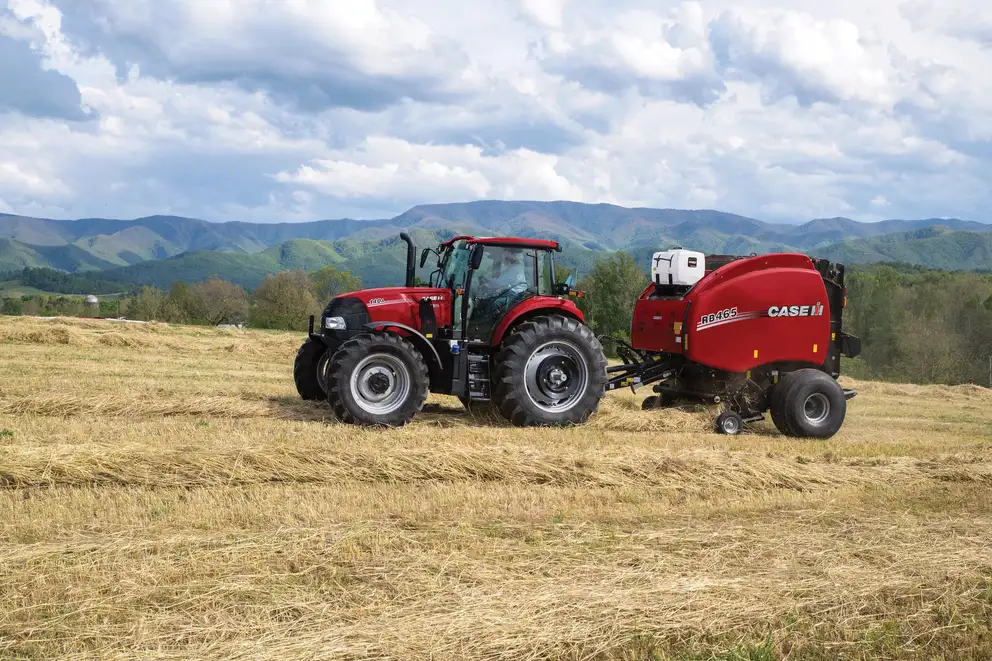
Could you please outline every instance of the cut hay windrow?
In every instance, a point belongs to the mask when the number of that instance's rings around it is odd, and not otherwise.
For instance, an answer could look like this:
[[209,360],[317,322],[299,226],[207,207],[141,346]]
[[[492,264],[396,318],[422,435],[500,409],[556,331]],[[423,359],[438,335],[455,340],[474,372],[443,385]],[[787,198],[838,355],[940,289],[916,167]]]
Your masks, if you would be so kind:
[[[432,449],[381,449],[333,451],[309,443],[306,447],[247,447],[232,449],[186,447],[157,451],[142,447],[73,446],[44,451],[8,448],[0,460],[0,486],[5,488],[116,485],[152,487],[193,487],[271,483],[309,483],[334,484],[343,482],[396,483],[471,481],[593,487],[646,487],[679,490],[687,494],[707,492],[729,493],[768,490],[808,491],[928,478],[951,482],[959,469],[939,463],[891,462],[883,466],[863,465],[842,466],[798,461],[783,457],[762,457],[725,453],[699,453],[679,456],[629,451],[618,457],[594,451],[566,456],[505,447],[465,448],[442,446]],[[992,473],[990,463],[969,466],[967,473],[973,481],[988,482]]]
[[266,416],[272,416],[271,408],[260,401],[247,401],[241,398],[218,396],[199,396],[186,399],[157,399],[150,397],[128,397],[115,394],[85,396],[70,394],[39,394],[30,396],[0,395],[0,415],[31,415],[61,417],[94,416],[129,417],[208,416],[222,418],[236,418]]

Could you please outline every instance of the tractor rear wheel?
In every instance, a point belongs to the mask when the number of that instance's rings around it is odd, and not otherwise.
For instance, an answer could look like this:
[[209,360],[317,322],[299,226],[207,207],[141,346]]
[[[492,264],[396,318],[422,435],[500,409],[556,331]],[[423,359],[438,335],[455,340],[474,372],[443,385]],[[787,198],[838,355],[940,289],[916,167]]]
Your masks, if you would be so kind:
[[428,393],[429,377],[428,370],[422,356],[412,344],[398,335],[386,333],[360,335],[346,342],[331,356],[327,369],[327,398],[337,418],[343,422],[367,426],[399,427],[405,425],[422,409]]
[[601,345],[589,328],[574,319],[561,316],[542,316],[523,323],[505,340],[496,358],[493,382],[493,401],[503,416],[518,426],[556,426],[583,423],[595,411],[604,395],[607,380],[605,356]]
[[322,375],[326,367],[328,352],[326,346],[321,342],[309,338],[298,350],[294,363],[293,375],[295,384],[299,394],[304,400],[321,400],[326,398]]
[[831,376],[817,369],[802,369],[788,374],[778,385],[772,397],[772,416],[776,426],[784,434],[796,437],[825,439],[834,436],[842,425],[846,415],[846,399],[842,388]]

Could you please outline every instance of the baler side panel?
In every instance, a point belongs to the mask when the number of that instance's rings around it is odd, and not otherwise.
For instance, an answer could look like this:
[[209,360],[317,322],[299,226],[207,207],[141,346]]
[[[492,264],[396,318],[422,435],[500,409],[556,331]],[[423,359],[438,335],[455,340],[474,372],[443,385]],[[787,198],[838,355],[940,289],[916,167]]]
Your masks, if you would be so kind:
[[686,300],[672,299],[650,299],[645,296],[637,301],[634,312],[631,337],[631,344],[639,350],[674,353],[682,353],[681,335],[686,309],[688,304]]
[[816,270],[799,267],[766,267],[756,270],[738,268],[736,275],[711,284],[696,295],[690,297],[693,303],[687,320],[687,359],[717,369],[740,373],[765,364],[792,361],[822,365],[826,359],[830,338],[830,308],[822,278]]

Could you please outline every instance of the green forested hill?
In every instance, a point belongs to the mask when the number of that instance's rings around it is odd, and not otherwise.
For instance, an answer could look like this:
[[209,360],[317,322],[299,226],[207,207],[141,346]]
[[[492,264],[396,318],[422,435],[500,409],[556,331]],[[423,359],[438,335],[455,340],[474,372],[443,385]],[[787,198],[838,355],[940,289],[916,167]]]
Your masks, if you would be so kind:
[[566,202],[478,202],[419,206],[389,220],[328,220],[305,223],[214,223],[188,218],[155,216],[131,220],[85,219],[72,221],[31,218],[0,214],[0,273],[31,267],[46,267],[72,272],[108,270],[111,277],[165,286],[178,279],[193,281],[216,275],[252,287],[268,273],[294,268],[314,270],[328,263],[354,272],[370,285],[394,284],[402,278],[404,251],[398,240],[399,231],[411,231],[421,248],[458,233],[487,236],[510,235],[558,239],[567,249],[559,258],[568,266],[585,269],[604,251],[626,250],[645,263],[653,251],[679,245],[708,253],[740,254],[795,251],[851,263],[898,261],[940,268],[992,268],[988,245],[992,237],[992,225],[953,219],[899,220],[865,223],[843,218],[818,219],[801,224],[771,223],[719,211],[636,208]]
[[946,270],[980,270],[992,268],[992,233],[984,233],[964,231],[954,231],[946,228],[937,227],[850,241],[817,249],[817,255],[847,264],[865,264],[879,262],[899,262]]

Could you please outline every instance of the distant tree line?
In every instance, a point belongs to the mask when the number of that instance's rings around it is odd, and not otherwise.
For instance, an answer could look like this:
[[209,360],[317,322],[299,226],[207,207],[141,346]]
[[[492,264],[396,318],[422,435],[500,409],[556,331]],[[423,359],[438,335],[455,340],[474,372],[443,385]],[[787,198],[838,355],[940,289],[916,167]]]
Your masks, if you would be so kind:
[[[7,298],[0,300],[0,314],[10,315],[116,317],[121,316],[137,320],[213,326],[224,324],[243,325],[259,328],[303,331],[307,328],[309,316],[319,314],[330,299],[338,294],[362,288],[361,280],[349,273],[329,266],[315,272],[289,271],[268,276],[252,293],[237,285],[215,277],[204,282],[189,284],[181,281],[174,283],[168,291],[148,286],[139,287],[130,294],[100,301],[99,308],[87,306],[81,296],[30,295],[19,298]],[[40,284],[30,284],[40,289]]]
[[135,285],[108,280],[91,273],[69,273],[49,268],[29,268],[18,271],[14,271],[0,274],[0,280],[14,280],[19,281],[21,285],[59,294],[94,295],[104,295],[133,292]]
[[992,354],[992,275],[975,273],[894,268],[890,265],[854,269],[847,278],[849,297],[844,319],[846,329],[863,340],[863,354],[858,360],[850,361],[853,376],[920,383],[958,384],[963,383],[989,384],[989,358]]

